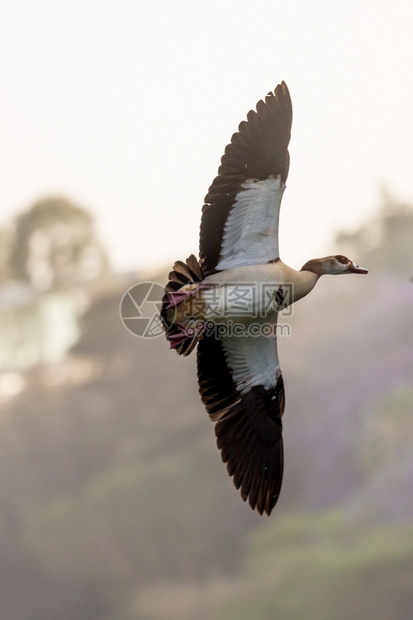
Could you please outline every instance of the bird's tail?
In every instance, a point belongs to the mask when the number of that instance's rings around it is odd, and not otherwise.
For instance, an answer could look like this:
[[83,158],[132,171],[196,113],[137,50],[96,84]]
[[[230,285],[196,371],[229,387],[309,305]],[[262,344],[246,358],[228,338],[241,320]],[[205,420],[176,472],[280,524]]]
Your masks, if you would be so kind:
[[200,264],[194,255],[190,255],[185,262],[179,261],[175,262],[173,269],[169,274],[169,281],[165,288],[165,293],[162,300],[162,306],[160,314],[162,323],[166,333],[166,338],[170,343],[170,347],[176,350],[178,354],[186,356],[193,351],[203,331],[203,323],[201,315],[198,321],[193,318],[194,312],[186,313],[192,320],[187,320],[183,308],[187,306],[189,301],[193,300],[196,292],[205,287],[203,283],[204,277]]

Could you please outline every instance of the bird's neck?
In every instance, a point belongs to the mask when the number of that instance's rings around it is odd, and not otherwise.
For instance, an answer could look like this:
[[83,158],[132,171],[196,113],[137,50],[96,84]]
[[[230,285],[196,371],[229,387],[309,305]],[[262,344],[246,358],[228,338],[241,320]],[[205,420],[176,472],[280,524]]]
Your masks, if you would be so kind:
[[295,271],[294,277],[292,280],[294,284],[294,289],[293,293],[294,301],[295,302],[304,297],[313,289],[317,282],[320,276],[321,275],[316,273],[313,271],[305,270]]

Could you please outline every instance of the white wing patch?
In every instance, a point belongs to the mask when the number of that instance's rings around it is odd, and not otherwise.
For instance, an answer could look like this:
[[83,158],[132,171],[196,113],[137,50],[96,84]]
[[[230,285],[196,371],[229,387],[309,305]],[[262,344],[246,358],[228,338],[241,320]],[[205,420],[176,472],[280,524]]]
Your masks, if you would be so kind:
[[235,202],[225,224],[220,256],[216,269],[222,271],[230,268],[254,264],[262,264],[279,257],[278,240],[278,229],[280,205],[285,186],[281,181],[280,175],[275,178],[271,175],[268,179],[264,180],[249,179],[242,184],[242,190],[237,194]]
[[276,337],[253,336],[227,337],[221,339],[225,354],[227,363],[233,373],[232,377],[236,386],[237,391],[243,394],[248,391],[254,386],[261,385],[266,389],[276,386],[278,378],[281,374],[281,370],[278,359]]

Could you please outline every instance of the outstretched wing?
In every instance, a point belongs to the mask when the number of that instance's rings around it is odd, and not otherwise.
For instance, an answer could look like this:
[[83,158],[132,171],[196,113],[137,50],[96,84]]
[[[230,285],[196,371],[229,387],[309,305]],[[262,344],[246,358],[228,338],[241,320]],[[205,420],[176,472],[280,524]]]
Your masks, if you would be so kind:
[[264,99],[258,102],[255,111],[251,110],[247,116],[247,121],[242,122],[226,148],[217,175],[209,189],[204,201],[200,232],[200,262],[205,275],[237,266],[264,263],[278,258],[278,224],[280,203],[288,174],[289,164],[288,146],[290,138],[292,115],[291,99],[286,84],[282,83]]
[[249,501],[250,506],[261,514],[265,512],[269,515],[277,502],[282,484],[283,468],[282,417],[285,401],[282,375],[278,360],[275,337],[249,336],[215,338],[211,335],[200,341],[198,348],[198,380],[201,397],[212,420],[217,422],[215,427],[218,448],[237,489],[240,489],[242,498]]

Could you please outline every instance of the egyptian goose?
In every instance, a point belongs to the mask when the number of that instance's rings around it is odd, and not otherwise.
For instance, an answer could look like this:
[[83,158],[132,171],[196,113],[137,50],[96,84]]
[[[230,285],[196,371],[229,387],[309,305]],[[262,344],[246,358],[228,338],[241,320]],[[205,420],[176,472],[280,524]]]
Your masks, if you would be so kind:
[[285,404],[283,380],[276,347],[277,313],[309,293],[322,274],[368,273],[343,255],[310,260],[297,272],[279,259],[278,242],[279,209],[289,169],[288,148],[292,118],[292,106],[287,85],[283,82],[248,114],[226,148],[218,172],[205,198],[200,229],[200,261],[193,254],[185,262],[177,261],[170,274],[162,304],[161,317],[169,343],[179,354],[188,355],[198,344],[197,363],[199,391],[210,418],[214,421],[218,447],[229,472],[244,501],[248,498],[251,508],[269,515],[277,502],[281,487],[283,472],[282,416]]

